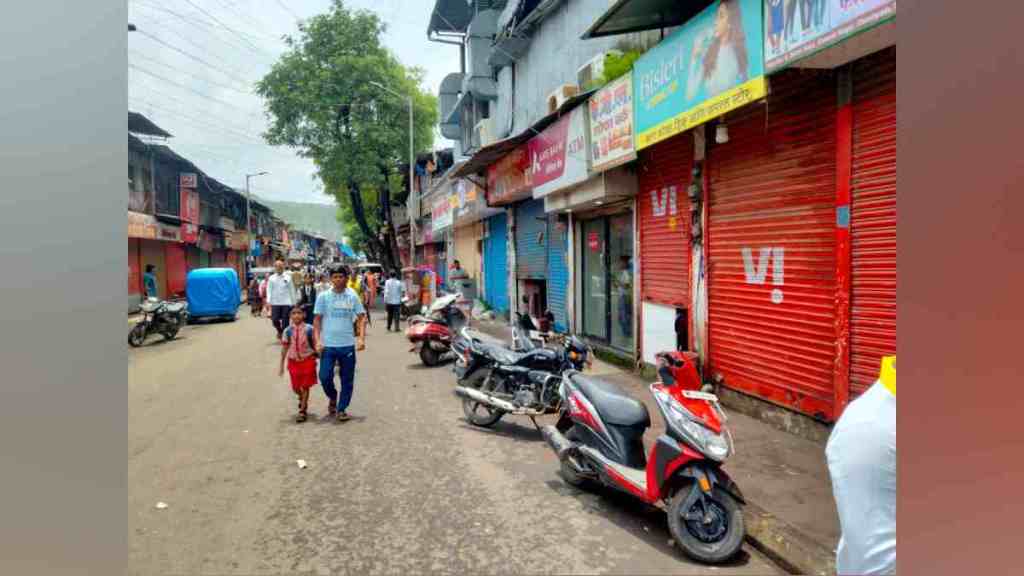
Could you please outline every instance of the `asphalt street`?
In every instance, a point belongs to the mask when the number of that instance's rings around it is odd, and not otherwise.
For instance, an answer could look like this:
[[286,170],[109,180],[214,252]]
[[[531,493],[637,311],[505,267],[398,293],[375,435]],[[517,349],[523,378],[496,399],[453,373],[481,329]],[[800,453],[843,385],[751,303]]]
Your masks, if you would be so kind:
[[296,400],[285,378],[277,377],[278,348],[268,318],[252,318],[244,307],[235,322],[189,325],[171,342],[155,336],[129,354],[130,434],[129,446],[130,570],[136,574],[378,574],[413,573],[536,574],[597,573],[620,574],[777,574],[780,569],[749,547],[730,566],[710,567],[692,563],[673,547],[663,513],[606,490],[574,490],[559,478],[557,461],[527,418],[507,418],[489,431],[465,423],[459,401],[450,393],[455,379],[449,367],[423,368],[401,334],[387,333],[379,310],[368,336],[368,349],[359,355],[351,421],[342,423],[326,420],[326,399],[318,386],[312,390],[309,422],[295,424]]

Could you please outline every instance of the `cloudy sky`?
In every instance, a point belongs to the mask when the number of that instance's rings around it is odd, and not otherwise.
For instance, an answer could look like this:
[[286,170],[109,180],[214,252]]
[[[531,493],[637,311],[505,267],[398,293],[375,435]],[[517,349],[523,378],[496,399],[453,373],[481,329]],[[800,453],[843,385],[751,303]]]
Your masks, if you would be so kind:
[[[291,149],[268,147],[259,136],[266,126],[261,98],[252,93],[252,85],[263,76],[286,47],[279,36],[296,32],[297,18],[306,18],[326,11],[331,0],[129,0],[129,21],[139,29],[128,34],[129,104],[131,110],[141,112],[173,135],[167,144],[212,176],[229,185],[244,188],[246,174],[267,170],[272,174],[252,179],[252,192],[267,199],[312,202],[331,202],[315,179],[313,163],[295,155]],[[347,6],[374,10],[389,24],[385,42],[404,64],[425,68],[428,88],[435,94],[444,75],[458,70],[458,47],[427,41],[426,28],[434,0],[347,0]]]

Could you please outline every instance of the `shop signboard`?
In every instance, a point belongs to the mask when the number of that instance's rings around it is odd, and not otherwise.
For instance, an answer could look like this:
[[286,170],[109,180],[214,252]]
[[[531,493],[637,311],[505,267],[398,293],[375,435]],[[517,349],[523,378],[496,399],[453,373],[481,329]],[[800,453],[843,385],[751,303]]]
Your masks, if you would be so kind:
[[591,163],[593,172],[601,172],[636,159],[636,153],[634,143],[632,83],[632,73],[627,74],[613,81],[591,96],[588,102],[589,116]]
[[454,220],[454,213],[450,194],[440,194],[434,199],[431,212],[432,216],[432,230],[435,234],[451,226]]
[[528,181],[533,190],[533,198],[539,198],[586,180],[588,176],[588,154],[586,146],[586,120],[584,106],[578,106],[527,143],[530,164],[527,171]]
[[158,222],[152,215],[128,211],[128,238],[151,239],[156,239],[158,236]]
[[218,227],[223,230],[232,232],[236,230],[235,222],[231,219],[227,217],[221,217],[218,222]]
[[180,226],[164,224],[165,223],[158,223],[158,239],[173,242],[182,242],[181,230]]
[[181,227],[182,231],[182,240],[186,243],[195,244],[198,239],[198,228],[200,216],[200,199],[197,191],[193,189],[182,187],[180,191],[181,218],[183,222]]
[[485,202],[483,191],[474,183],[465,179],[459,179],[454,183],[452,197],[455,201],[454,212],[454,225],[460,226],[482,220],[502,211],[502,209],[488,207]]
[[487,198],[489,206],[507,204],[530,197],[531,189],[526,173],[529,166],[528,150],[524,144],[514,149],[495,163],[489,166],[487,172]]
[[799,2],[786,0],[763,0],[764,10],[764,54],[766,71],[774,72],[858,33],[895,17],[896,0],[815,0]]
[[749,103],[764,98],[766,94],[763,54],[762,0],[717,0],[635,61],[633,72],[634,119],[636,126],[636,149],[640,150]]

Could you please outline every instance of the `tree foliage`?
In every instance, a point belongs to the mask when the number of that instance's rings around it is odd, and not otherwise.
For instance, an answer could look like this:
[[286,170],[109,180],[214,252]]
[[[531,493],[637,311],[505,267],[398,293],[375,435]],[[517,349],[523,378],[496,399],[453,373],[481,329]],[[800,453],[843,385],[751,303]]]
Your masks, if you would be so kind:
[[437,117],[437,99],[423,88],[423,70],[402,65],[381,41],[387,25],[373,12],[348,8],[342,0],[334,0],[328,11],[302,22],[297,35],[285,37],[288,49],[257,84],[257,93],[263,96],[270,125],[263,138],[271,145],[291,146],[313,161],[325,189],[339,201],[339,216],[354,244],[373,255],[385,247],[380,244],[381,235],[394,232],[383,229],[377,192],[387,187],[399,201],[404,177],[397,170],[398,165],[408,161],[408,102],[372,84],[377,83],[398,94],[412,96],[414,112],[414,147],[417,152],[431,149]]

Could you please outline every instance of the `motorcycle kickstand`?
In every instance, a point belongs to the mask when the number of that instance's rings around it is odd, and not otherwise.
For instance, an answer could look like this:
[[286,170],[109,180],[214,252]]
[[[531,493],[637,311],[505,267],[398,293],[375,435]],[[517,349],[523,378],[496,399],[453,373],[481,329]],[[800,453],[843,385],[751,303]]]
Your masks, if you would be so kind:
[[538,425],[534,416],[529,416],[529,417],[535,428],[539,431],[541,430],[540,426]]

